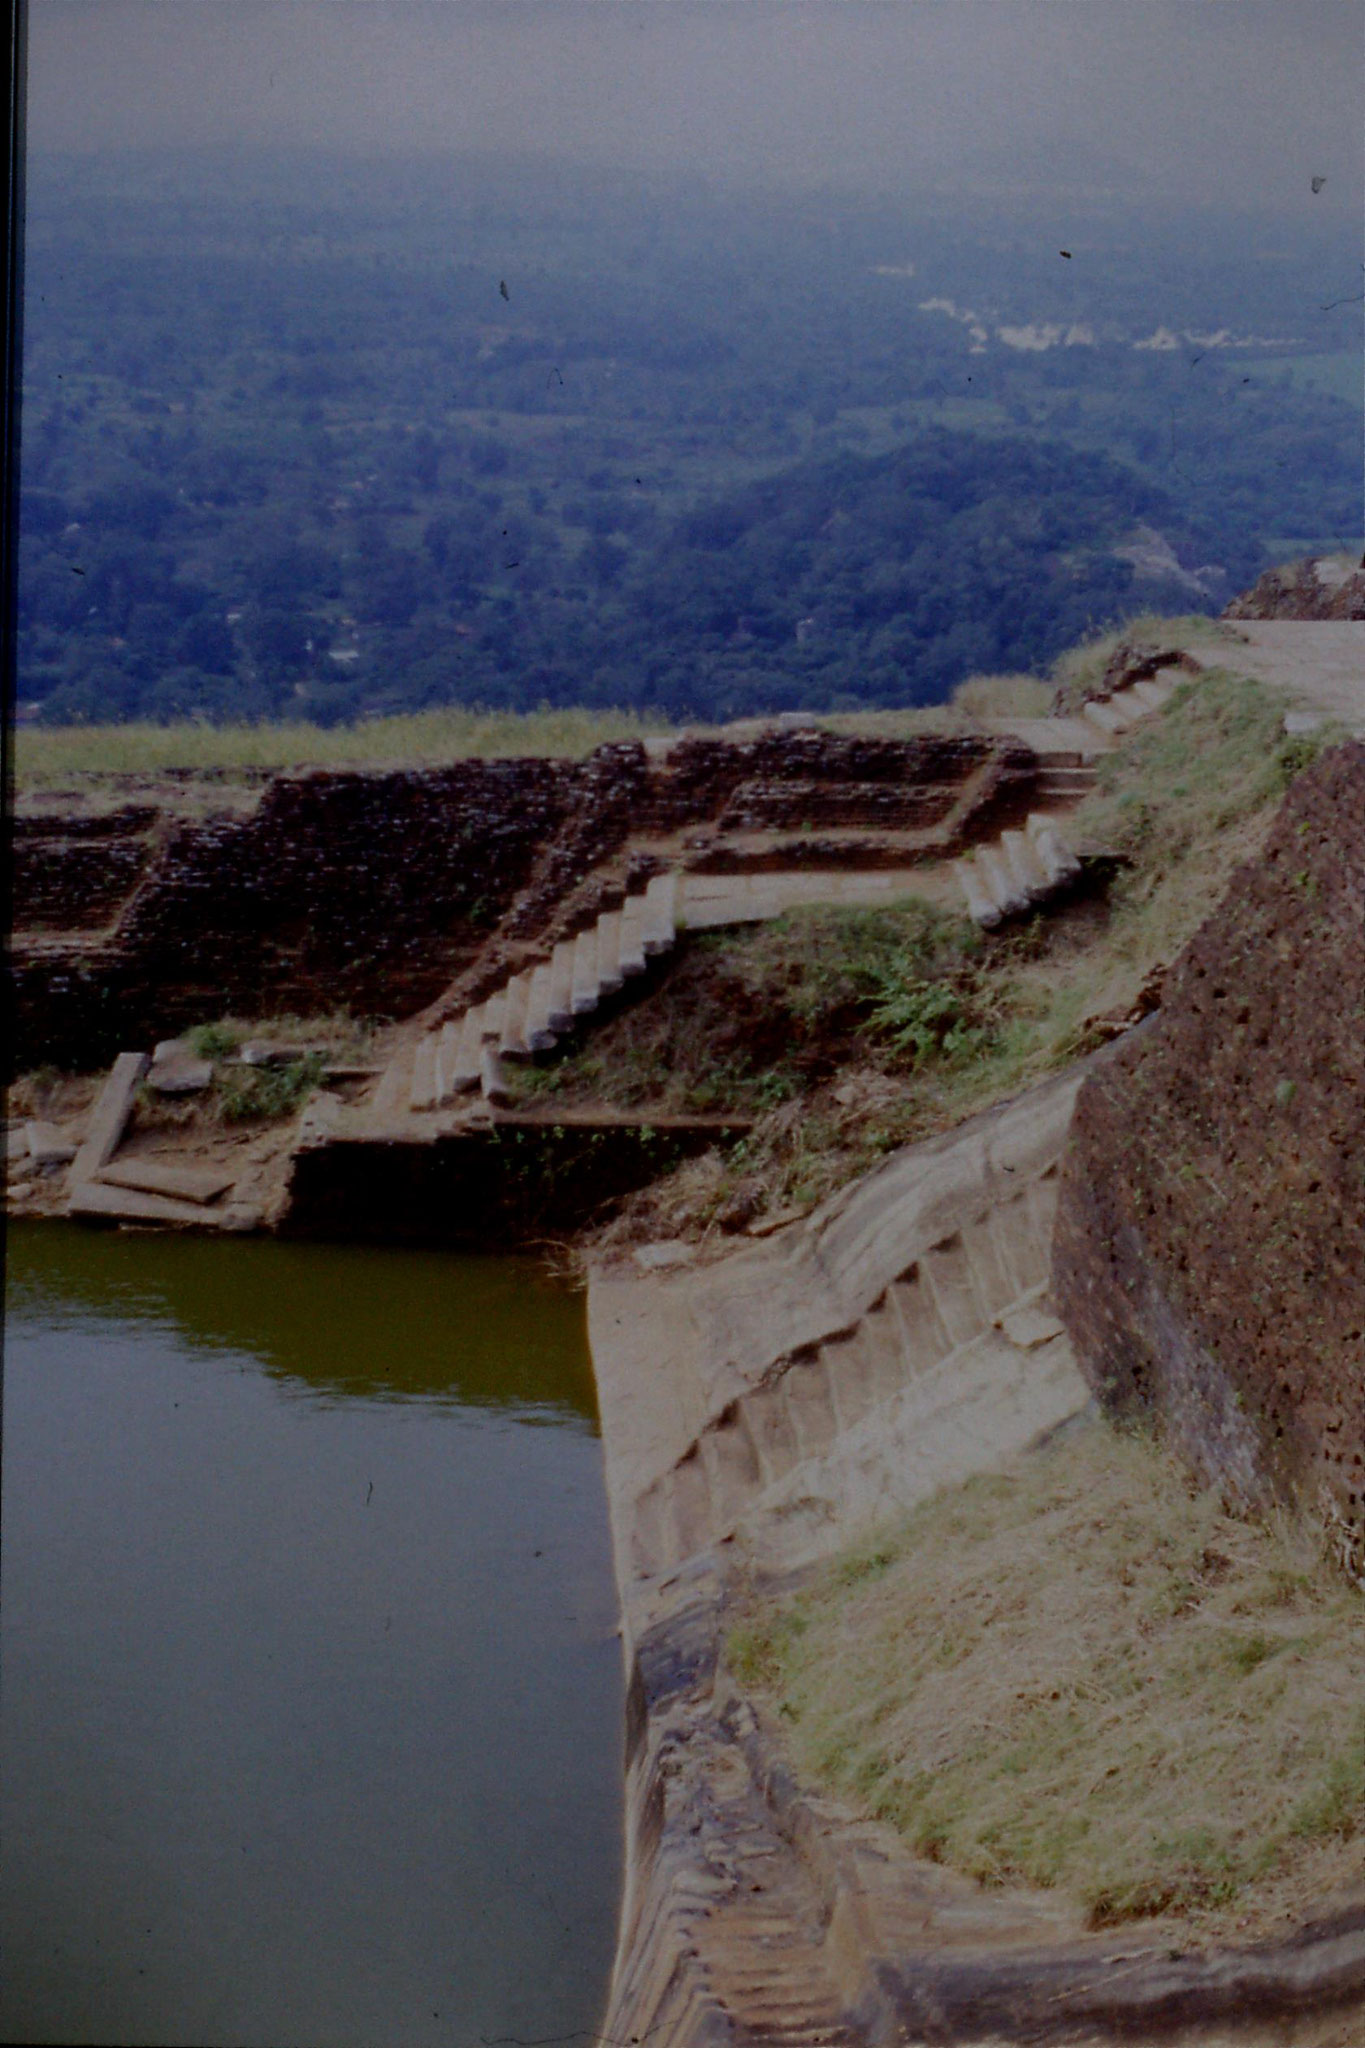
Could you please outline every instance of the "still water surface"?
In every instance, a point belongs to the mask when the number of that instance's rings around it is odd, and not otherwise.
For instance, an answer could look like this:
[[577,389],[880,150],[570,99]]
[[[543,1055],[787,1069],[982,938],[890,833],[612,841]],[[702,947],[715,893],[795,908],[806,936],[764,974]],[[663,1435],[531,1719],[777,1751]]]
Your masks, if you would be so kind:
[[522,1260],[105,1234],[41,1224],[11,1229],[5,1358],[0,1756],[0,2038],[35,2042],[206,2044],[206,2048],[444,2048],[592,2029],[605,1998],[620,1874],[622,1681],[595,1405],[581,1301]]

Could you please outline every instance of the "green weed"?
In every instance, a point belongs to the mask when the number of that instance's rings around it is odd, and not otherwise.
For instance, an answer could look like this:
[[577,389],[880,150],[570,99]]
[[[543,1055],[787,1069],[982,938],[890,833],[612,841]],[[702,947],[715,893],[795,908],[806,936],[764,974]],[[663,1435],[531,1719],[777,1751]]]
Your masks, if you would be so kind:
[[228,1123],[262,1120],[278,1120],[297,1111],[323,1079],[324,1063],[319,1053],[307,1053],[298,1058],[278,1065],[221,1069],[215,1080],[215,1095],[218,1114]]

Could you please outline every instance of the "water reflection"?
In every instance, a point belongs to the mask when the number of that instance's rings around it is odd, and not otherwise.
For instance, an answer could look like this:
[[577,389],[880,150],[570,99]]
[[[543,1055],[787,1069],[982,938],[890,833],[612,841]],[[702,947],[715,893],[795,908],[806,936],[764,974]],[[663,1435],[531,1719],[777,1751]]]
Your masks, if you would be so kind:
[[56,1324],[93,1312],[171,1328],[187,1348],[245,1351],[267,1371],[323,1395],[371,1398],[420,1396],[477,1406],[579,1417],[596,1429],[597,1415],[581,1294],[554,1282],[535,1260],[345,1246],[180,1238],[20,1224],[11,1229],[8,1250],[8,1290],[12,1314],[35,1313]]

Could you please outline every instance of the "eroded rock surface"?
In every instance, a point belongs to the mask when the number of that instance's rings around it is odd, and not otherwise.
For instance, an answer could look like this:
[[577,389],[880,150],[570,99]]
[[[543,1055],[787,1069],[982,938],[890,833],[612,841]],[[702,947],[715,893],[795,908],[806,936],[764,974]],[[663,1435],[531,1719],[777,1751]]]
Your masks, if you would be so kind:
[[1365,1153],[1365,744],[1337,747],[1295,783],[1261,858],[1247,866],[1168,976],[1161,1012],[1103,1056],[1082,1090],[1061,1183],[1052,1284],[1085,1374],[1112,1413],[1152,1418],[1202,1477],[1250,1504],[1276,1499],[1318,1512],[1330,1526],[1342,1564],[1358,1575],[1365,1560],[1365,1199],[1359,1172]]
[[1305,560],[1267,570],[1250,590],[1241,594],[1225,607],[1222,617],[1232,619],[1365,620],[1365,561],[1356,566],[1329,558]]

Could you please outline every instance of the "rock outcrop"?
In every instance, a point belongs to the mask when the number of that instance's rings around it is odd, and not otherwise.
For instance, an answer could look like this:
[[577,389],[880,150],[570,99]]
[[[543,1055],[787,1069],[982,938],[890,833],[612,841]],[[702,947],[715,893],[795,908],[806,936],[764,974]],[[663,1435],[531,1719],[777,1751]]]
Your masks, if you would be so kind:
[[1112,1414],[1150,1419],[1202,1478],[1251,1506],[1278,1500],[1322,1517],[1342,1565],[1358,1576],[1365,1561],[1365,1199],[1360,1176],[1365,1132],[1365,746],[1354,741],[1329,752],[1294,784],[1261,858],[1240,870],[1227,897],[1169,973],[1161,1011],[1099,1059],[1082,1090],[1061,1180],[1052,1287],[1087,1378]]
[[1365,561],[1353,569],[1343,559],[1309,559],[1266,571],[1250,590],[1241,594],[1226,606],[1221,616],[1228,619],[1365,620]]

